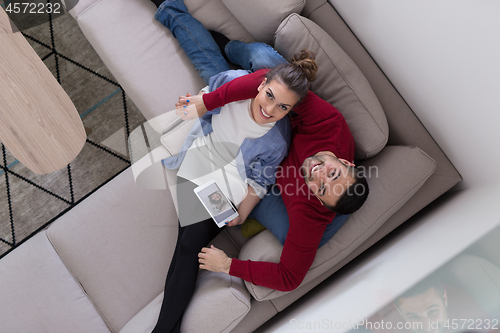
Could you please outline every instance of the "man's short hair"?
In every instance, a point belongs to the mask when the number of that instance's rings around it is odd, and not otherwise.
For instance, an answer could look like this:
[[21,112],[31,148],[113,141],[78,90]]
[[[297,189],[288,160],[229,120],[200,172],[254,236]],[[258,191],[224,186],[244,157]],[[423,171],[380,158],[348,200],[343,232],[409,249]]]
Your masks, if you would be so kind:
[[352,166],[347,166],[347,173],[352,175],[354,182],[342,195],[338,200],[334,207],[325,203],[324,204],[328,209],[338,214],[345,215],[354,213],[356,211],[363,205],[367,198],[369,193],[369,189],[368,184],[363,172]]
[[427,277],[421,281],[419,283],[396,298],[394,302],[396,306],[399,306],[401,298],[402,299],[408,298],[423,294],[430,289],[434,289],[439,297],[444,298],[444,289],[441,280],[434,274]]

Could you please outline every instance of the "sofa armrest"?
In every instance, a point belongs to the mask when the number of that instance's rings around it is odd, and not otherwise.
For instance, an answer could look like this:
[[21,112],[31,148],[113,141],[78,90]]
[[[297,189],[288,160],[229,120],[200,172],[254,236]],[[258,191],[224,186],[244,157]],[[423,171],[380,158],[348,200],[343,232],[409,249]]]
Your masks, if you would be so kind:
[[89,298],[87,294],[62,261],[48,239],[46,232],[42,231],[14,250],[0,261],[0,312],[1,332],[40,332],[111,333],[96,307]]
[[[436,166],[434,160],[418,148],[406,146],[388,146],[378,155],[363,162],[358,167],[365,172],[370,188],[370,195],[361,209],[351,215],[335,236],[326,244],[318,250],[315,260],[301,285],[307,283],[328,270],[348,255],[374,233],[386,220],[403,206],[426,181],[433,173]],[[242,248],[238,259],[275,262],[279,263],[282,247],[276,239],[269,231],[264,231],[247,242]],[[277,298],[287,293],[255,285],[249,282],[245,282],[249,291],[256,300],[265,300]]]

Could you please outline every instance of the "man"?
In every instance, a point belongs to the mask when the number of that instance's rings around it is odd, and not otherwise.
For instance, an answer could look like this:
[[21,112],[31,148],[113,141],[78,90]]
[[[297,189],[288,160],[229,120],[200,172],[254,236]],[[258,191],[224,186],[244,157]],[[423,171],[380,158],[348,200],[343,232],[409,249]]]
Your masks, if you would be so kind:
[[425,333],[449,333],[466,332],[471,329],[477,332],[492,332],[496,329],[494,320],[490,320],[488,315],[474,299],[464,291],[452,285],[446,284],[444,287],[436,273],[426,278],[394,300],[391,308],[387,307],[371,317],[364,324],[366,328],[378,333],[400,332]]
[[397,298],[394,303],[398,311],[407,323],[411,324],[411,331],[415,333],[425,332],[440,333],[444,332],[448,319],[448,301],[447,292],[443,287],[440,281],[435,277],[431,277],[424,280],[416,286]]

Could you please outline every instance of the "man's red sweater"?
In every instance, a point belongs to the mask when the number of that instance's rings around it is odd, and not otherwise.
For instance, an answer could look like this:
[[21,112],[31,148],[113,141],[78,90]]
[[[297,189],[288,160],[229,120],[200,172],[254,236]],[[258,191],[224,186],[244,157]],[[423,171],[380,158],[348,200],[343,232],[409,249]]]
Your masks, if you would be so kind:
[[[302,102],[292,110],[298,115],[292,118],[292,141],[289,154],[281,163],[281,170],[277,175],[277,184],[281,190],[281,194],[288,213],[290,226],[282,252],[279,263],[232,259],[230,274],[241,278],[254,284],[282,291],[292,291],[300,285],[313,262],[321,239],[328,223],[332,222],[335,214],[323,206],[308,188],[303,178],[298,172],[305,159],[321,151],[330,151],[338,157],[350,161],[354,161],[355,147],[353,137],[341,113],[331,105],[310,91]],[[202,96],[207,109],[211,110],[231,102],[253,98],[257,95],[259,86],[268,70],[261,70],[254,73],[237,78],[224,85],[215,91]]]

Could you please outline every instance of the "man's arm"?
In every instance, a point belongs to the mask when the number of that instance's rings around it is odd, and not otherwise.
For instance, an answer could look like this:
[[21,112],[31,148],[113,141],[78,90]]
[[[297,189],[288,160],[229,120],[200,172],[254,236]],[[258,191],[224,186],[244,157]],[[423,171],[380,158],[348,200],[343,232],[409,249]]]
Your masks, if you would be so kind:
[[[319,244],[326,227],[326,223],[318,223],[315,214],[305,214],[298,209],[289,211],[290,226],[284,246],[281,255],[279,263],[265,262],[259,261],[232,259],[229,274],[241,278],[254,284],[282,291],[290,291],[296,289],[302,282],[313,262],[315,258]],[[296,223],[298,219],[303,223]]]
[[[199,254],[200,268],[218,272],[224,272],[243,279],[254,284],[282,291],[290,291],[296,289],[302,282],[313,262],[320,242],[327,223],[316,223],[317,221],[313,214],[302,214],[303,210],[298,209],[290,211],[290,227],[288,233],[282,252],[279,263],[246,260],[245,261],[234,258],[230,259],[224,252],[212,246],[211,248],[203,248]],[[325,216],[319,216],[321,220],[324,220]],[[295,223],[300,220],[304,223]]]

